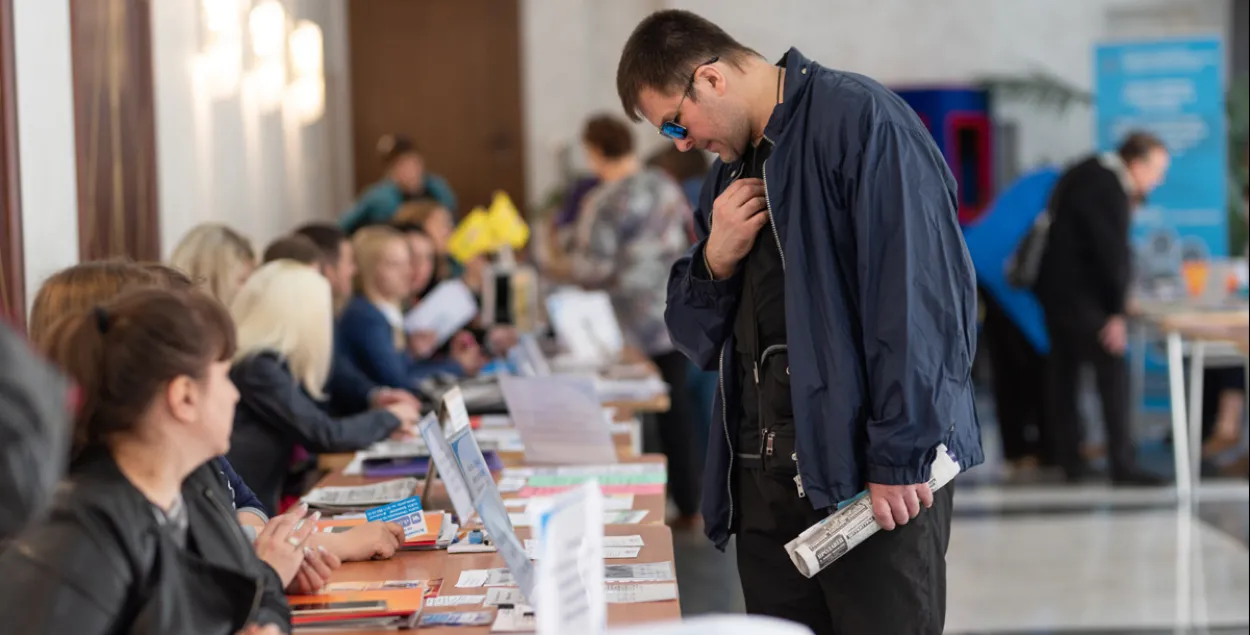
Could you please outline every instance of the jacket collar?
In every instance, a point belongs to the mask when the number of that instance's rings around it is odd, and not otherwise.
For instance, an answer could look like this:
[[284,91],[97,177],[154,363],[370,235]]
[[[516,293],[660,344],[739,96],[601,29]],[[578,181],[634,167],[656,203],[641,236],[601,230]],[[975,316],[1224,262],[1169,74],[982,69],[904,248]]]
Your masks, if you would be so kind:
[[1099,155],[1098,161],[1102,166],[1115,174],[1126,194],[1132,199],[1139,196],[1128,172],[1127,166],[1118,154],[1114,152],[1106,152]]
[[780,139],[795,111],[800,97],[806,91],[816,63],[806,57],[796,48],[792,47],[776,64],[785,69],[785,76],[782,103],[775,107],[764,131],[764,136],[774,144]]
[[[814,63],[793,47],[775,64],[785,69],[785,76],[782,103],[777,105],[773,111],[763,133],[765,138],[775,145],[782,136],[797,106],[797,101],[807,88],[807,83],[813,72]],[[726,166],[733,175],[741,168],[744,156]]]

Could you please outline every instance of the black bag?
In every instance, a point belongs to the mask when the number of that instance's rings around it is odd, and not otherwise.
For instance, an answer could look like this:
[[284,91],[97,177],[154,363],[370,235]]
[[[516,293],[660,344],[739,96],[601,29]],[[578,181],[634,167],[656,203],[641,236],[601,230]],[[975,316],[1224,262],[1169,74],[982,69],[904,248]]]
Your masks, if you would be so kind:
[[1046,250],[1051,222],[1049,210],[1043,210],[1038,216],[1029,230],[1005,263],[1004,272],[1007,283],[1015,289],[1031,289],[1037,280],[1042,260]]

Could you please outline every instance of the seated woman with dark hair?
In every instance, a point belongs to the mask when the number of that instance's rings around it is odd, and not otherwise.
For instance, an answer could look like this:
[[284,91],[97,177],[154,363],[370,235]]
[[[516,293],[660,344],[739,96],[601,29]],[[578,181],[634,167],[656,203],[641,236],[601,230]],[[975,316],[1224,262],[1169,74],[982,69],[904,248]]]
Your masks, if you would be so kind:
[[[58,493],[47,520],[29,527],[0,557],[0,624],[13,633],[73,633],[80,635],[123,633],[198,633],[228,635],[270,624],[284,632],[290,629],[290,615],[278,573],[260,560],[232,515],[230,498],[209,461],[228,450],[234,406],[238,396],[227,375],[234,346],[234,326],[219,302],[200,292],[147,290],[128,294],[87,313],[67,316],[46,333],[52,361],[80,386],[83,397],[73,436],[74,455],[66,485]],[[303,561],[304,542],[316,527],[313,521],[296,530],[294,517],[266,528],[259,539],[266,550],[282,550],[281,562]]]

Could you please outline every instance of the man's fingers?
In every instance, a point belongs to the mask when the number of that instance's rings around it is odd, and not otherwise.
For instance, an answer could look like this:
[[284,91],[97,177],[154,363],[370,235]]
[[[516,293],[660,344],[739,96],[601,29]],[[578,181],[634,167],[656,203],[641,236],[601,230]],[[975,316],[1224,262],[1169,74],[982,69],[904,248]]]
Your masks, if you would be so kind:
[[926,509],[932,507],[934,500],[934,495],[932,490],[926,482],[917,486],[916,491],[919,497],[921,503]]
[[878,498],[872,498],[872,504],[874,516],[877,523],[883,530],[890,531],[895,528],[895,524],[893,516],[891,512],[891,505],[884,497]]
[[908,520],[913,519],[919,515],[921,508],[920,498],[915,490],[911,490],[905,494],[905,505],[908,516]]
[[906,525],[911,517],[908,510],[909,504],[900,498],[899,496],[890,502],[890,507],[896,526]]
[[764,196],[765,189],[762,181],[758,179],[739,179],[731,184],[726,190],[723,196],[725,196],[725,203],[732,207],[738,207],[751,198]]

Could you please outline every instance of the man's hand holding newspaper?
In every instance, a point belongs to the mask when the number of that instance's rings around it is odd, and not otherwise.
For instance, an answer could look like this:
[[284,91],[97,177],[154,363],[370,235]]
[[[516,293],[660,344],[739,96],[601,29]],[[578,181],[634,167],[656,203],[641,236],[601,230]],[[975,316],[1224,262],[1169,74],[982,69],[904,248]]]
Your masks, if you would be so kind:
[[898,526],[906,525],[909,521],[919,515],[922,505],[926,510],[933,505],[933,492],[927,483],[908,485],[888,485],[869,483],[868,490],[872,503],[872,510],[876,521],[882,530],[891,531]]
[[806,577],[812,577],[881,529],[892,530],[909,521],[920,513],[921,505],[927,508],[933,504],[933,492],[949,483],[960,471],[959,465],[943,444],[936,449],[929,482],[925,484],[898,486],[870,484],[867,490],[840,509],[803,532],[784,547],[798,570]]

